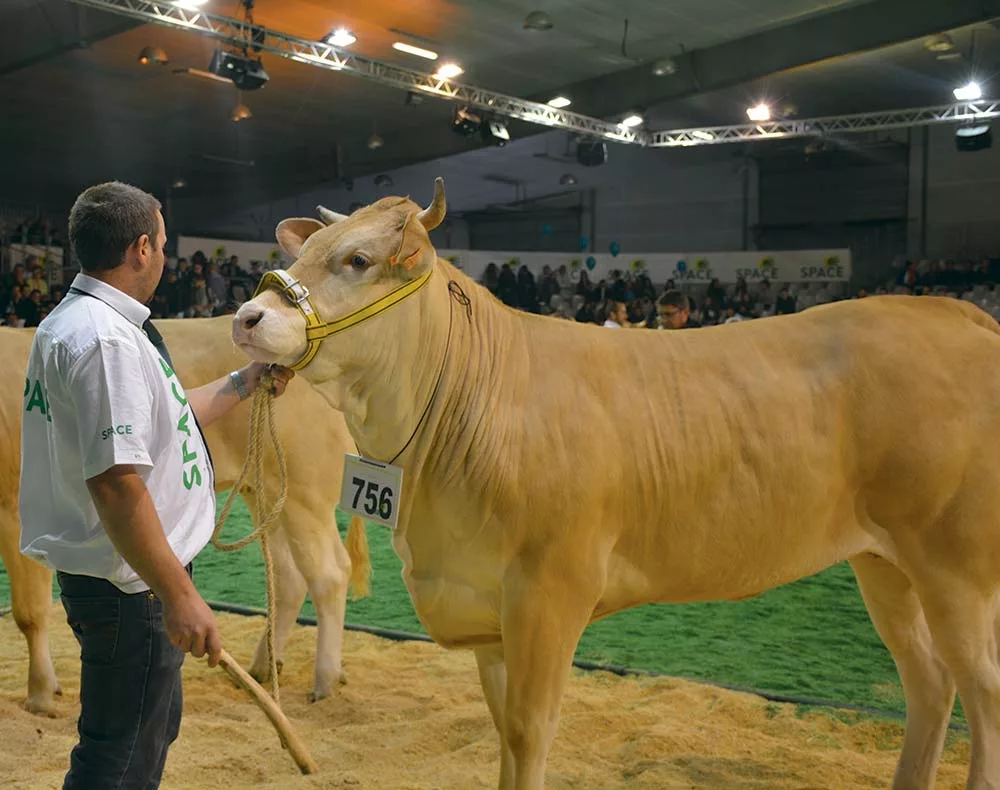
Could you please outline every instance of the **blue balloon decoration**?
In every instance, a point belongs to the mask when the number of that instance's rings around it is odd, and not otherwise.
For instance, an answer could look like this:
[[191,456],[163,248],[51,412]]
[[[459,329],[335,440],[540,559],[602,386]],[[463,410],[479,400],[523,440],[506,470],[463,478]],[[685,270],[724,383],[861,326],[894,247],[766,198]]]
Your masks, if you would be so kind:
[[610,252],[613,257],[617,257],[621,250],[620,244],[616,241],[612,241],[608,248]]
[[552,234],[553,230],[552,226],[549,224],[543,224],[541,228],[541,232],[543,236],[548,236]]
[[687,265],[685,261],[682,260],[677,262],[676,266],[676,270],[682,274],[686,271]]
[[586,265],[589,270],[593,270],[596,266],[596,260],[593,256],[589,256],[586,260]]
[[581,236],[579,241],[580,249],[581,251],[585,251],[589,246],[589,239],[585,236]]

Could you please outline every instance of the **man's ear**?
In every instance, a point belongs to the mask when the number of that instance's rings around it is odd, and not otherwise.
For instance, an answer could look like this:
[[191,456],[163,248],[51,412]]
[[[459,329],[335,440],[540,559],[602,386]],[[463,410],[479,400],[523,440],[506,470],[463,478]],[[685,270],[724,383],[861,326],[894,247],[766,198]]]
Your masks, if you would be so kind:
[[310,218],[289,218],[280,222],[276,229],[276,238],[282,250],[293,258],[297,258],[300,251],[306,240],[314,233],[327,227],[318,220]]

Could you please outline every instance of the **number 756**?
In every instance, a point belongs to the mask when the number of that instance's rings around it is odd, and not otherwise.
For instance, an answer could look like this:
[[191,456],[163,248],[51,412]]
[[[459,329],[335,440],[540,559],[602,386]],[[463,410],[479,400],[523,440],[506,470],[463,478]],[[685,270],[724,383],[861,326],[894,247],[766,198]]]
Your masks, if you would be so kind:
[[352,507],[357,511],[359,503],[363,492],[365,501],[362,509],[370,516],[377,516],[384,520],[390,520],[393,509],[393,492],[390,486],[380,486],[376,481],[367,481],[358,477],[352,477],[352,483],[356,488],[353,500]]

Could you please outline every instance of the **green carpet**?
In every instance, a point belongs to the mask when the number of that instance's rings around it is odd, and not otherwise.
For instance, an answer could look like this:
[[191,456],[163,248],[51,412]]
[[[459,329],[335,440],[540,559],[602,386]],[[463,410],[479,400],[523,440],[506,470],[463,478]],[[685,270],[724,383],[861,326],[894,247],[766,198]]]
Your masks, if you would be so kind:
[[[620,613],[588,627],[579,647],[578,658],[787,694],[847,702],[890,710],[902,710],[902,693],[891,658],[880,642],[868,618],[849,567],[845,564],[745,602],[646,606]],[[368,531],[374,573],[371,598],[348,603],[347,622],[418,632],[422,631],[400,577],[401,564],[391,548],[388,530],[369,524]],[[196,558],[197,585],[206,598],[257,607],[266,606],[262,559],[256,544],[237,553],[220,553],[210,546]],[[239,502],[223,534],[229,539],[249,532],[249,516]],[[9,591],[5,574],[0,574],[0,606],[9,605]],[[347,519],[338,513],[341,534],[345,534]],[[302,613],[315,615],[308,600]]]

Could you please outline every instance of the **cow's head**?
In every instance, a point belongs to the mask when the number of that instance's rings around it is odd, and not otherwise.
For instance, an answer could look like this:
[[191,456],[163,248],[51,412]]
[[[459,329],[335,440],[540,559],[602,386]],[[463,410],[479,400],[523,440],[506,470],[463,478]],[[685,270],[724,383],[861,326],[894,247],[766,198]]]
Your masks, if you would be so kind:
[[435,269],[436,253],[427,234],[444,219],[446,207],[442,178],[436,180],[433,202],[425,210],[405,197],[384,198],[345,217],[318,206],[323,221],[307,218],[284,219],[275,230],[280,247],[296,261],[286,272],[266,273],[253,299],[243,304],[234,317],[233,341],[253,359],[304,369],[303,374],[316,384],[340,376],[347,367],[363,367],[386,347],[387,333],[405,333],[406,327],[399,325],[399,315],[412,320],[415,314],[407,301],[423,288]]

